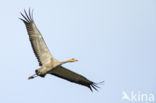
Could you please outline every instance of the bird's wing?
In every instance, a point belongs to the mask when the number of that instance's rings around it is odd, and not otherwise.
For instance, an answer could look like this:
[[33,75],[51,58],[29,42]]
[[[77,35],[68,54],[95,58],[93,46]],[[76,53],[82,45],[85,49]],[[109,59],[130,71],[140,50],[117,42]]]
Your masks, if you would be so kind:
[[29,37],[32,47],[36,57],[37,57],[40,67],[41,66],[49,62],[53,59],[54,59],[51,54],[50,51],[49,51],[47,46],[45,42],[44,41],[44,40],[41,34],[37,28],[33,19],[33,12],[30,11],[30,8],[28,13],[24,10],[25,15],[21,13],[21,14],[23,18],[18,18],[21,19],[23,21],[26,26],[26,27]]
[[83,76],[74,72],[71,71],[61,66],[58,66],[58,67],[51,70],[49,74],[51,74],[61,78],[69,81],[72,82],[82,85],[88,87],[92,92],[92,88],[96,90],[97,92],[97,88],[99,88],[96,83],[93,82],[89,80]]

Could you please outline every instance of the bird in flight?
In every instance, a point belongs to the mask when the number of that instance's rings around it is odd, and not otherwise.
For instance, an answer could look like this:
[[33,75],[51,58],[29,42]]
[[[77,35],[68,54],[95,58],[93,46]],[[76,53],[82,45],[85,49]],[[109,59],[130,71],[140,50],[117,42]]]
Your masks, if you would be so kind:
[[[37,28],[33,19],[33,11],[29,10],[27,13],[25,9],[23,14],[22,12],[21,15],[24,18],[18,18],[23,21],[26,27],[28,34],[31,45],[35,55],[39,63],[40,68],[39,68],[35,70],[35,74],[29,77],[28,79],[32,79],[38,76],[43,77],[44,77],[48,74],[54,75],[61,78],[69,81],[72,82],[88,87],[92,92],[94,88],[97,92],[97,88],[100,88],[97,85],[97,83],[95,83],[89,80],[83,76],[67,69],[61,65],[63,64],[71,62],[74,62],[79,61],[73,58],[66,61],[63,61],[61,62],[54,58],[51,54],[41,34]],[[100,83],[102,83],[101,81]]]

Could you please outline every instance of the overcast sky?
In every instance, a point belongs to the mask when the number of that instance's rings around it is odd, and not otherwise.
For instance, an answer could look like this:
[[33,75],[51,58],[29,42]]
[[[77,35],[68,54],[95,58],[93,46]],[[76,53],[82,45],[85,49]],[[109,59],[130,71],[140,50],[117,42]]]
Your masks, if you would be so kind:
[[[136,93],[149,93],[156,94],[156,85],[155,81],[156,75],[156,0],[1,0],[0,3],[0,48],[1,71],[0,78],[0,102],[3,103],[133,103],[129,101],[121,99],[123,90],[129,95],[133,91]],[[61,61],[73,58],[80,60],[74,63],[70,63],[63,65],[71,70],[83,75],[94,82],[106,81],[103,85],[98,85],[101,87],[98,92],[94,91],[93,93],[87,88],[61,79],[54,76],[48,75],[44,78],[39,77],[32,80],[26,80],[30,75],[34,74],[35,69],[39,68],[38,63],[33,53],[24,24],[17,17],[21,17],[20,12],[23,12],[24,9],[28,10],[30,8],[34,10],[34,19],[37,26],[44,38],[53,56]]]

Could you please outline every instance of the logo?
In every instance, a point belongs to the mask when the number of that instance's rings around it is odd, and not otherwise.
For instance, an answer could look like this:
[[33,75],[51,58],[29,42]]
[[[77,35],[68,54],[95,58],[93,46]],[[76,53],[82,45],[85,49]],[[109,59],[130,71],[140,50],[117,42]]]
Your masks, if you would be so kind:
[[132,92],[128,93],[125,91],[123,91],[122,94],[122,99],[121,97],[122,101],[125,101],[136,102],[134,103],[139,102],[137,103],[142,102],[154,102],[155,101],[154,94],[150,93],[146,93],[138,91],[139,92],[130,91]]

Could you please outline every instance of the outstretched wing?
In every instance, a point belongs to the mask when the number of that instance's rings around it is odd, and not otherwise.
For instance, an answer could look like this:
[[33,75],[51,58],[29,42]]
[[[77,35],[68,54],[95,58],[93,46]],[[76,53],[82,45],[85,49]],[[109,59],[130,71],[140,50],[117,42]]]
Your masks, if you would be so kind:
[[97,92],[97,88],[99,88],[96,83],[93,82],[89,80],[83,76],[74,72],[71,71],[61,66],[58,66],[58,67],[51,70],[49,74],[51,74],[61,78],[69,81],[72,82],[82,85],[87,87],[92,91],[93,91],[92,88],[96,90]]
[[30,8],[28,14],[24,9],[24,13],[26,14],[22,14],[22,13],[20,14],[24,17],[22,18],[18,18],[21,19],[23,21],[26,26],[26,27],[29,37],[31,44],[32,47],[36,57],[37,57],[40,67],[41,66],[51,61],[53,57],[52,56],[49,50],[48,49],[48,48],[45,42],[44,41],[44,40],[41,34],[37,28],[34,22],[33,17],[33,12],[30,11]]

